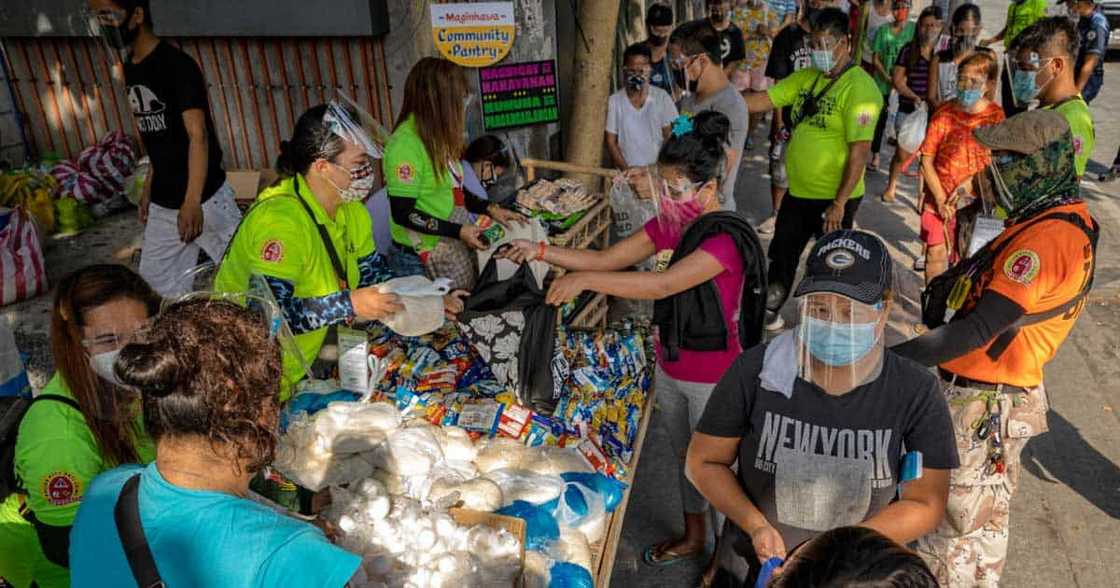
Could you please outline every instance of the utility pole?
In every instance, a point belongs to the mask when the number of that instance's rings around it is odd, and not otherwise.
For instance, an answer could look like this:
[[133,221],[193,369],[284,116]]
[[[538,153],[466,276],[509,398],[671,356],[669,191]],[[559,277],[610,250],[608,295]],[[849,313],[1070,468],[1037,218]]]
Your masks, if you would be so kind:
[[[575,73],[571,100],[575,103],[567,135],[566,160],[573,164],[596,167],[601,165],[606,113],[611,84],[613,56],[621,0],[583,0],[579,8],[574,58]],[[591,178],[575,176],[587,184]]]

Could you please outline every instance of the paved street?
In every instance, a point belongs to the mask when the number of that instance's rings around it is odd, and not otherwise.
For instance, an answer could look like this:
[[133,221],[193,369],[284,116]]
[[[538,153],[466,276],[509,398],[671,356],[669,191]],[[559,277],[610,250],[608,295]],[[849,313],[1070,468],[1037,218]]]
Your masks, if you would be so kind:
[[[1096,285],[1090,303],[1072,334],[1046,372],[1046,385],[1051,399],[1050,432],[1030,441],[1024,453],[1024,470],[1020,490],[1013,502],[1009,559],[1003,585],[1012,588],[1042,586],[1114,587],[1120,584],[1120,571],[1117,567],[1120,539],[1120,439],[1117,434],[1120,405],[1120,204],[1120,183],[1099,185],[1093,180],[1082,184],[1093,213],[1102,226]],[[689,562],[663,568],[651,568],[640,561],[645,546],[681,531],[676,462],[667,447],[668,439],[655,414],[637,475],[612,584],[618,586],[693,586],[701,564]],[[902,335],[915,320],[921,277],[908,269],[921,251],[913,194],[916,182],[904,179],[902,194],[894,205],[884,205],[876,197],[886,185],[886,173],[868,175],[868,199],[860,209],[857,225],[878,234],[889,243],[902,276],[902,303],[893,317],[890,344],[908,338]],[[1098,142],[1088,174],[1094,178],[1110,164],[1120,142],[1120,61],[1107,65],[1105,88],[1093,106]],[[737,189],[739,209],[758,222],[770,211],[764,137],[757,134],[756,145],[739,176]],[[986,29],[998,31],[1002,26],[1006,2],[981,2]]]

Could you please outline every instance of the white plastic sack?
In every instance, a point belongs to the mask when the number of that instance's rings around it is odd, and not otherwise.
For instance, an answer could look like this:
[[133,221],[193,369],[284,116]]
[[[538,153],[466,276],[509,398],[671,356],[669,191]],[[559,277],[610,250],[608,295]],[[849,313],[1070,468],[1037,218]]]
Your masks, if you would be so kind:
[[558,475],[566,473],[591,473],[595,471],[583,455],[573,448],[564,448],[548,446],[542,446],[529,450],[522,461],[523,467],[535,473],[547,475]]
[[501,487],[495,482],[485,478],[477,478],[463,482],[457,482],[447,479],[438,480],[432,484],[428,499],[434,503],[452,506],[458,501],[462,501],[464,507],[468,509],[488,512],[492,512],[502,507],[503,501]]
[[434,281],[422,276],[410,276],[392,279],[377,286],[382,293],[394,293],[398,295],[404,310],[382,320],[385,325],[398,334],[405,336],[419,336],[431,333],[443,325],[445,307],[442,297],[450,291],[450,280],[441,278]]
[[605,535],[607,518],[604,502],[601,496],[592,489],[578,482],[568,482],[559,500],[554,516],[561,525],[577,529],[585,536],[588,542],[593,543],[599,541]]
[[475,463],[479,470],[484,474],[501,469],[520,468],[528,451],[524,444],[516,440],[503,437],[495,437],[478,446],[478,456]]
[[30,397],[31,391],[26,372],[12,332],[7,321],[0,317],[0,396],[21,396]]
[[609,196],[612,215],[612,242],[618,242],[639,230],[656,215],[655,203],[649,199],[640,199],[634,193],[629,183],[624,181],[617,181],[612,183]]
[[920,147],[925,138],[928,116],[928,109],[924,101],[917,107],[913,113],[908,114],[899,129],[898,138],[898,144],[901,149],[909,153],[915,153]]
[[565,488],[565,482],[558,476],[551,476],[536,474],[526,470],[503,469],[490,472],[484,477],[495,482],[502,489],[503,506],[507,506],[519,500],[538,505],[554,500],[561,495]]

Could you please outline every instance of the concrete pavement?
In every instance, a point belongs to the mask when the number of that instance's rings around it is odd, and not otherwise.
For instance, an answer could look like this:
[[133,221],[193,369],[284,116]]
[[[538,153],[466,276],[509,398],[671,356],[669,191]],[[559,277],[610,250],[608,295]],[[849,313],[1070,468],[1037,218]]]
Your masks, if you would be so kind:
[[[1120,408],[1120,200],[1120,183],[1100,184],[1091,179],[1082,183],[1086,200],[1102,228],[1095,287],[1087,307],[1069,339],[1046,370],[1046,385],[1051,401],[1050,432],[1034,439],[1026,446],[1020,490],[1013,501],[1009,558],[1002,585],[1012,588],[1042,586],[1114,587],[1120,585],[1120,444],[1117,412]],[[679,463],[668,448],[668,437],[655,412],[637,475],[611,584],[618,586],[694,586],[702,566],[698,560],[655,569],[641,562],[641,551],[648,545],[682,531],[678,485]],[[886,205],[876,197],[886,185],[885,173],[868,174],[868,197],[857,216],[857,226],[877,233],[888,243],[899,269],[901,302],[892,318],[891,343],[904,340],[915,319],[921,278],[908,268],[921,253],[914,197],[915,181],[904,179],[897,203]],[[1113,161],[1120,139],[1120,63],[1112,62],[1106,66],[1106,85],[1093,106],[1098,136],[1089,175],[1094,178]],[[764,136],[756,134],[756,148],[745,156],[737,187],[739,209],[757,222],[770,212]],[[987,29],[997,31],[1002,27],[1006,2],[980,2]]]

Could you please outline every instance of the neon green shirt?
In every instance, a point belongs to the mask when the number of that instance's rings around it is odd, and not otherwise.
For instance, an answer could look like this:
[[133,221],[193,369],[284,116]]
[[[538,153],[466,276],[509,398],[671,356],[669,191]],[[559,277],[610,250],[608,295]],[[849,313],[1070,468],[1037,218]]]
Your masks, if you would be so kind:
[[1082,98],[1078,98],[1065,101],[1056,106],[1049,106],[1044,108],[1057,111],[1065,117],[1071,128],[1075,154],[1075,166],[1078,176],[1083,176],[1095,146],[1095,131],[1092,116],[1088,106]]
[[[793,196],[806,199],[831,200],[836,197],[848,159],[850,143],[872,140],[876,123],[883,105],[882,96],[868,73],[858,66],[849,68],[818,101],[817,114],[803,121],[793,130],[787,153],[787,169],[789,180],[789,193]],[[821,92],[828,83],[827,79],[816,69],[803,69],[782,80],[767,91],[771,101],[777,108],[793,106],[793,119],[796,120],[806,99]],[[850,198],[860,198],[864,192],[863,173]]]
[[1047,16],[1047,5],[1046,0],[1025,0],[1019,4],[1013,0],[1008,4],[1004,40],[1004,47],[1010,47],[1021,32],[1036,22]]
[[[33,579],[40,587],[69,586],[69,571],[47,560],[41,549],[33,526],[20,513],[22,501],[41,523],[64,528],[72,524],[83,495],[93,478],[118,464],[107,461],[101,454],[93,433],[81,412],[61,402],[45,400],[34,403],[20,422],[15,450],[14,470],[27,495],[12,494],[0,507],[0,574],[16,586],[29,585]],[[135,450],[143,464],[155,460],[155,446],[144,430],[139,412],[133,422],[132,436]],[[57,372],[41,393],[73,398],[73,394]]]
[[[871,46],[873,51],[879,58],[887,72],[891,73],[904,46],[912,40],[915,34],[916,26],[914,22],[908,22],[896,33],[890,23],[882,26],[878,29]],[[876,74],[875,81],[883,95],[889,95],[893,85],[891,79],[884,79]]]
[[[449,220],[454,206],[454,179],[448,170],[438,177],[427,151],[417,131],[414,117],[409,116],[393,133],[386,146],[382,163],[388,194],[392,197],[412,198],[416,200],[416,209],[440,220]],[[391,232],[394,242],[409,249],[415,249],[415,240],[419,242],[419,251],[430,251],[438,242],[440,237],[420,233],[399,225],[390,217]],[[462,176],[461,163],[449,161],[449,166]]]
[[[335,270],[315,222],[325,227],[347,273],[347,285],[356,288],[362,283],[358,260],[376,253],[369,213],[361,202],[339,204],[333,221],[314,197],[304,178],[299,176],[299,196],[307,203],[315,217],[314,222],[296,198],[296,178],[288,178],[262,191],[253,207],[247,213],[231,242],[215,279],[215,289],[220,292],[243,293],[250,290],[250,277],[254,275],[275,277],[294,286],[293,296],[300,299],[318,298],[342,292]],[[280,393],[281,401],[287,400],[295,384],[305,376],[304,364],[310,365],[318,356],[330,325],[305,331],[288,316],[295,340],[295,349],[285,346],[283,356],[284,381]]]

